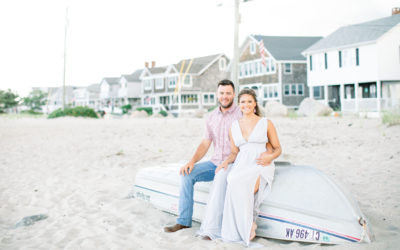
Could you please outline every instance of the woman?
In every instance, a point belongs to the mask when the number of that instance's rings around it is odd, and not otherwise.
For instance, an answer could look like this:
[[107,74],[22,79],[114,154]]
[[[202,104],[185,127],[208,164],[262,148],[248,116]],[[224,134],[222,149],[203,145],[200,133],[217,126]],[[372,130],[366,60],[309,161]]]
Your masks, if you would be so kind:
[[[257,227],[256,220],[258,213],[258,209],[264,198],[267,188],[271,188],[275,168],[273,162],[281,153],[281,149],[278,137],[274,126],[271,121],[260,117],[260,111],[258,106],[255,91],[247,89],[240,91],[238,97],[239,106],[244,116],[241,119],[233,122],[229,134],[231,145],[231,154],[216,168],[216,173],[222,169],[226,171],[230,170],[227,180],[228,183],[226,193],[222,218],[221,237],[225,241],[238,242],[248,245],[255,236],[255,231]],[[258,159],[261,153],[265,152],[267,143],[272,145],[273,151],[268,149],[269,162],[263,167]],[[208,235],[205,229],[209,227],[202,224],[200,235]],[[211,213],[210,209],[206,209],[207,213]],[[208,220],[202,222],[208,224]],[[207,205],[212,207],[212,203]],[[206,214],[205,218],[210,217]]]

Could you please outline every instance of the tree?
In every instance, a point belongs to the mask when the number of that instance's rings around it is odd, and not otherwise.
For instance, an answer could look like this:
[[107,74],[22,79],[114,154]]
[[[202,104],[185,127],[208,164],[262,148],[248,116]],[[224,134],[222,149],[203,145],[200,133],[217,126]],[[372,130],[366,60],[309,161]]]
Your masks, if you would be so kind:
[[31,91],[28,97],[23,98],[23,104],[26,106],[30,107],[31,110],[36,111],[40,111],[42,106],[46,104],[46,101],[47,93],[44,92],[38,89]]
[[9,109],[14,107],[17,106],[19,101],[17,100],[19,97],[18,95],[13,93],[9,88],[7,92],[0,90],[0,113],[3,113],[5,109]]

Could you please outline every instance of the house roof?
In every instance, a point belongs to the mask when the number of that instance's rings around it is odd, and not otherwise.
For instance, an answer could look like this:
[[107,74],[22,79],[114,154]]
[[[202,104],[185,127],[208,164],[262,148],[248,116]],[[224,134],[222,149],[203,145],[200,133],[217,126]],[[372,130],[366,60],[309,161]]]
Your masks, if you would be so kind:
[[166,66],[160,66],[162,67],[157,67],[147,68],[151,74],[161,74],[165,72],[167,68]]
[[134,81],[140,81],[140,76],[143,71],[143,69],[139,69],[137,70],[131,74],[129,80]]
[[110,85],[120,84],[119,83],[119,79],[121,78],[117,77],[106,77],[102,79],[105,81]]
[[264,46],[272,55],[276,60],[307,60],[301,53],[303,51],[322,38],[323,37],[309,37],[301,36],[303,37],[289,36],[272,36],[252,35],[258,41],[263,40]]
[[342,27],[338,29],[326,37],[317,42],[310,47],[305,50],[304,53],[315,51],[325,50],[333,48],[344,47],[349,45],[362,43],[373,42],[378,39],[392,28],[400,23],[400,14],[387,17],[366,22]]
[[92,84],[88,86],[87,89],[89,92],[100,93],[100,84]]
[[193,74],[197,74],[199,73],[205,69],[205,67],[209,66],[213,61],[222,55],[223,54],[216,54],[207,56],[202,57],[192,58],[182,60],[173,66],[179,71],[180,70],[184,60],[185,62],[185,64],[183,69],[183,73],[185,73],[188,66],[191,60],[193,59],[193,61],[188,73]]

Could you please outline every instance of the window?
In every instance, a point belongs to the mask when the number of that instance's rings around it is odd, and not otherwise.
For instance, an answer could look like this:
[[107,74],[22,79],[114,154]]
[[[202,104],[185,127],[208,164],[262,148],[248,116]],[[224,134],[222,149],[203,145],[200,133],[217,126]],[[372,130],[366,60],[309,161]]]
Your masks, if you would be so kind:
[[188,75],[186,75],[184,80],[183,81],[183,85],[186,86],[191,86],[192,84],[192,76]]
[[155,81],[155,88],[158,89],[163,89],[164,87],[164,79],[162,78],[156,78]]
[[316,86],[318,87],[313,87],[313,94],[314,98],[319,98],[323,97],[321,95],[321,86]]
[[170,101],[170,97],[168,96],[160,96],[159,99],[160,104],[168,105]]
[[300,96],[304,95],[304,84],[300,83],[294,83],[292,84],[285,84],[284,87],[284,95],[287,96]]
[[291,95],[296,95],[297,93],[297,85],[296,84],[292,84],[291,87]]
[[304,94],[303,85],[301,84],[296,85],[298,86],[298,95],[303,95]]
[[328,64],[327,57],[327,53],[324,53],[325,67],[325,69],[328,69]]
[[250,52],[252,55],[256,53],[256,45],[254,41],[253,40],[250,44]]
[[284,94],[285,96],[290,95],[290,85],[286,84],[285,86],[284,84]]
[[311,72],[312,70],[312,57],[310,54],[309,58],[310,70]]
[[226,68],[226,63],[227,63],[225,58],[223,57],[222,56],[219,60],[219,69],[220,71],[224,71]]
[[168,87],[170,88],[174,88],[176,86],[177,78],[176,76],[172,77],[168,77]]
[[339,53],[339,66],[341,69],[342,65],[342,51],[337,52]]
[[356,54],[356,66],[359,66],[359,48],[356,48],[356,52],[355,50]]
[[182,94],[181,97],[181,102],[185,104],[197,104],[198,102],[198,95],[196,94]]
[[204,94],[203,95],[203,104],[209,104],[207,105],[214,104],[215,104],[215,94],[211,93],[206,93]]
[[268,74],[272,74],[276,72],[275,69],[275,61],[274,61],[270,58],[266,58],[265,63],[266,61],[266,65],[264,66],[261,59],[259,59],[251,61],[242,62],[239,66],[240,70],[239,74],[240,78],[250,77],[263,75]]
[[278,97],[278,89],[277,84],[267,84],[269,85],[264,85],[264,97],[265,99],[276,98]]
[[152,88],[152,80],[144,80],[144,89],[147,90],[151,90]]
[[291,74],[292,72],[292,68],[291,70],[292,66],[291,68],[292,64],[290,63],[285,63],[284,66],[284,73],[287,74]]

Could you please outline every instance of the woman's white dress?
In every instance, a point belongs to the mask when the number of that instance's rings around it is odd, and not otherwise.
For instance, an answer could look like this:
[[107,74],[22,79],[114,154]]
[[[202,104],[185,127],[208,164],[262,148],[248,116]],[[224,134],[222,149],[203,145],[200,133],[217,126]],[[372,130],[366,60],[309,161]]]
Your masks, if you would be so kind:
[[[270,188],[274,177],[275,167],[273,163],[267,166],[257,165],[256,160],[261,154],[266,151],[268,120],[262,117],[256,124],[247,141],[243,137],[238,121],[233,122],[231,129],[232,136],[234,143],[240,150],[232,166],[232,168],[227,178],[227,187],[224,206],[221,233],[222,239],[228,241],[242,243],[249,246],[249,241],[252,224],[257,218],[259,207]],[[260,184],[258,192],[254,195],[254,189],[256,181],[260,175]]]

